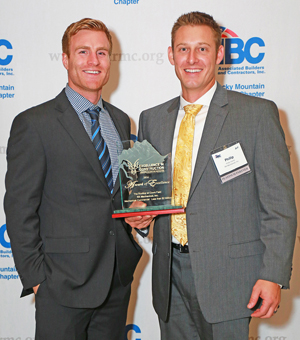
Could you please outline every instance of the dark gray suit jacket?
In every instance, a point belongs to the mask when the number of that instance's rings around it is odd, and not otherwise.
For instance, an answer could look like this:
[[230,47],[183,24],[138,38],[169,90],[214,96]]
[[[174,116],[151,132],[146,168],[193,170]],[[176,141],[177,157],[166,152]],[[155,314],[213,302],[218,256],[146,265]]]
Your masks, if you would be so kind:
[[[141,255],[141,249],[135,242],[131,234],[131,228],[121,220],[112,219],[113,210],[121,208],[119,183],[118,179],[111,196],[95,149],[76,113],[67,98],[64,89],[55,99],[21,113],[15,119],[12,126],[7,152],[8,169],[6,177],[6,193],[4,203],[7,222],[7,229],[11,242],[15,263],[24,287],[24,294],[29,293],[32,287],[45,281],[52,296],[60,304],[71,307],[90,308],[101,305],[108,293],[112,278],[115,262],[117,260],[120,280],[124,286],[131,283],[134,271]],[[121,140],[130,139],[130,120],[126,114],[108,103],[104,103],[119,133]]]
[[[252,312],[246,308],[254,285],[258,278],[289,286],[296,227],[296,213],[294,197],[294,184],[290,169],[289,156],[280,122],[276,105],[272,102],[225,90],[219,84],[210,105],[197,157],[186,211],[189,248],[192,267],[198,300],[205,318],[208,322],[213,323],[249,316]],[[156,218],[154,228],[153,251],[153,301],[156,312],[165,321],[167,317],[170,292],[171,250],[170,216],[162,215]],[[179,97],[141,113],[139,128],[139,140],[147,139],[163,155],[170,153],[172,149],[173,136],[179,105]],[[252,172],[234,179],[224,184],[221,183],[211,158],[211,151],[234,141],[241,143]]]

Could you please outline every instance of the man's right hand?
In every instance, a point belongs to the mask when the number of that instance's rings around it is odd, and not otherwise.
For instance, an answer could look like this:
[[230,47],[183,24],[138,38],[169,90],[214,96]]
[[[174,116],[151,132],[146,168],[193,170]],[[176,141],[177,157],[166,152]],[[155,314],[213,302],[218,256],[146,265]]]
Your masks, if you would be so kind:
[[[140,216],[134,216],[125,218],[125,222],[131,226],[133,228],[140,229],[144,229],[149,226],[152,221],[157,215],[142,215]],[[130,206],[130,208],[142,208],[147,206],[147,204],[143,202],[139,201],[134,201]]]

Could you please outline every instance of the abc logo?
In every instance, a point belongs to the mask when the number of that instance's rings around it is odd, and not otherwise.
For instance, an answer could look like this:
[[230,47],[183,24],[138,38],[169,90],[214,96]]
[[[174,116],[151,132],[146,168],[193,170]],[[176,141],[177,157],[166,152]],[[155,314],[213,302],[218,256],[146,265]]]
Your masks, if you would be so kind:
[[224,58],[220,64],[241,64],[245,59],[251,64],[256,64],[260,63],[263,59],[266,53],[260,52],[256,52],[266,45],[261,38],[256,37],[250,38],[245,44],[242,39],[234,37],[235,38],[230,38],[222,39],[222,44],[224,47]]
[[6,228],[6,224],[5,224],[0,227],[0,245],[5,248],[11,248],[10,242],[8,242],[5,240]]
[[7,49],[7,53],[5,59],[0,58],[0,65],[5,66],[9,64],[12,61],[13,57],[10,53],[9,55],[9,50],[13,49],[12,48],[12,46],[10,42],[4,39],[0,39],[0,45],[0,49],[2,49],[1,47],[3,46]]

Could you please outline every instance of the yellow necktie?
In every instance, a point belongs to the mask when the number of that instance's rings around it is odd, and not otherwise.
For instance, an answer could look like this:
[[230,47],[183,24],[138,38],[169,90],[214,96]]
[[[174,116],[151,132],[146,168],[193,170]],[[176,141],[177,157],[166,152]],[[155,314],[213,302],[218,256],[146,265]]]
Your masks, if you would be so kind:
[[[195,118],[201,109],[203,105],[194,104],[184,106],[185,115],[181,123],[178,136],[175,156],[174,165],[172,199],[172,204],[186,207],[191,184],[192,162],[192,154],[194,134],[195,124]],[[171,214],[171,234],[184,246],[187,242],[186,214]]]

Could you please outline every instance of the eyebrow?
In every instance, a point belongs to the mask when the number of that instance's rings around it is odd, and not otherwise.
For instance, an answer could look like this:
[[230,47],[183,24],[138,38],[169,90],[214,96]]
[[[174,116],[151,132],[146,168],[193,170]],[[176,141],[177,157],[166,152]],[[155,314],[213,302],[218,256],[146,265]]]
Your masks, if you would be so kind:
[[[212,46],[208,43],[204,42],[199,42],[195,44],[197,45],[201,45]],[[176,45],[176,47],[183,46],[187,46],[191,44],[187,43],[178,43],[180,44]]]
[[[82,49],[86,49],[90,50],[92,48],[89,46],[80,46],[75,49],[76,50]],[[105,47],[99,46],[101,47],[99,47],[95,50],[99,51],[97,50],[102,50],[109,51],[109,49]]]

